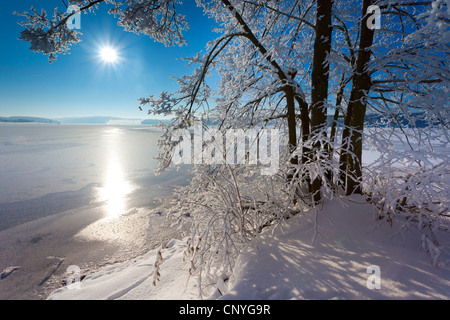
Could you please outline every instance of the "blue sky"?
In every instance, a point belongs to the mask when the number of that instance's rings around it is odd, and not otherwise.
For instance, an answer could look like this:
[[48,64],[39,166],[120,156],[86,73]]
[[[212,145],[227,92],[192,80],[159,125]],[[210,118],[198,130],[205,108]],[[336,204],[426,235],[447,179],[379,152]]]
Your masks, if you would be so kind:
[[[102,3],[96,13],[82,14],[81,21],[82,42],[71,47],[71,55],[58,55],[58,60],[49,65],[47,56],[29,51],[29,43],[17,39],[24,28],[16,23],[22,18],[12,14],[13,11],[29,11],[30,7],[50,9],[56,7],[65,10],[62,0],[44,0],[22,1],[2,1],[2,9],[0,13],[0,37],[2,41],[2,50],[0,50],[0,116],[12,116],[17,115],[53,118],[73,116],[95,116],[100,115],[133,118],[149,118],[146,111],[139,111],[137,98],[156,95],[165,90],[172,92],[177,90],[177,83],[171,76],[177,77],[191,72],[180,58],[193,56],[198,52],[204,50],[206,43],[216,37],[210,30],[216,25],[214,21],[204,16],[193,0],[186,0],[180,12],[186,16],[190,26],[189,31],[184,35],[189,45],[181,47],[166,47],[150,38],[125,31],[117,25],[117,19],[107,13],[109,6]],[[110,45],[119,49],[120,62],[114,65],[106,65],[99,57],[100,47]]]

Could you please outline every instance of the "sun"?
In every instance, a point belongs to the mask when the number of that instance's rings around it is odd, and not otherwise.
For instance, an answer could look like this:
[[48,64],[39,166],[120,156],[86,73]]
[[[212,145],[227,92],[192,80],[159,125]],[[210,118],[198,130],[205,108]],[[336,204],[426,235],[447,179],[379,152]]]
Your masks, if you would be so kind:
[[115,48],[111,47],[102,47],[100,51],[100,58],[106,63],[116,63],[118,60],[118,56],[117,51]]

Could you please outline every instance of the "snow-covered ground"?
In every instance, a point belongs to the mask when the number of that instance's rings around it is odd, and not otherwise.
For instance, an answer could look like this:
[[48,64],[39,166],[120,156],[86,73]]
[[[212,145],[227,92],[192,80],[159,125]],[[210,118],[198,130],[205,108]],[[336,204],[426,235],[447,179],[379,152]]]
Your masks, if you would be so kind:
[[[49,299],[200,299],[197,275],[189,276],[187,263],[183,261],[185,242],[165,227],[164,218],[153,205],[155,201],[168,205],[167,194],[161,187],[183,183],[187,178],[186,173],[174,172],[158,177],[150,175],[155,163],[150,160],[155,154],[157,134],[149,128],[87,126],[3,125],[0,137],[0,213],[4,219],[0,221],[0,296],[8,298],[46,298],[44,287],[58,288],[50,294]],[[448,252],[442,251],[439,266],[433,267],[429,256],[421,247],[419,232],[413,229],[399,231],[401,221],[380,226],[373,208],[361,199],[354,197],[324,203],[323,210],[296,217],[277,229],[267,229],[242,252],[235,266],[233,277],[219,286],[222,296],[212,287],[207,287],[202,298],[216,299],[450,299],[450,269]],[[160,281],[155,287],[153,283],[158,251],[154,247],[161,242],[166,243],[162,256]],[[61,286],[60,279],[77,277],[64,273],[70,265],[82,267],[75,285]],[[436,235],[443,248],[448,248],[450,243],[449,232],[440,231]],[[365,150],[365,163],[372,163],[380,155],[372,150]],[[105,257],[107,266],[98,270]],[[377,284],[379,279],[381,288],[367,288]],[[397,142],[398,150],[406,147]],[[449,153],[445,145],[441,151]]]
[[[336,200],[327,202],[319,213],[312,212],[295,218],[282,228],[267,229],[242,252],[236,264],[233,277],[220,288],[226,293],[221,297],[215,290],[209,297],[202,298],[239,300],[254,299],[441,299],[450,299],[450,269],[448,263],[448,253],[443,253],[441,266],[433,267],[428,255],[421,249],[417,232],[413,230],[399,234],[399,223],[379,225],[373,208],[358,197],[352,197],[342,201]],[[153,250],[138,258],[122,263],[109,266],[95,273],[87,275],[77,286],[67,286],[54,291],[47,299],[109,299],[188,300],[200,298],[197,277],[189,276],[187,263],[182,260],[185,247],[184,241],[172,239],[162,251],[161,280],[155,287],[153,281],[158,250]],[[437,233],[442,244],[448,245],[450,241],[449,232]]]

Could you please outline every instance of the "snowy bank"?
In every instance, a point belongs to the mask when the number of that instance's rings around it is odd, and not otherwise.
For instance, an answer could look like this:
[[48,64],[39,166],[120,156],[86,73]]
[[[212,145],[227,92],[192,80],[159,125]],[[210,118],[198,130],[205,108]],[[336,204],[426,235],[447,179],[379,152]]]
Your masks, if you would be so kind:
[[[343,204],[336,201],[326,203],[322,211],[316,216],[301,217],[292,222],[284,231],[278,230],[273,236],[271,231],[264,232],[256,245],[243,252],[237,263],[235,283],[230,292],[222,298],[229,299],[446,299],[450,298],[450,269],[444,266],[437,268],[432,267],[429,256],[420,247],[419,236],[411,230],[405,233],[403,238],[401,234],[394,235],[400,226],[385,224],[378,227],[374,210],[369,204],[357,204],[364,200],[354,199]],[[367,284],[374,282],[374,275],[367,273],[370,266],[379,266],[381,289],[369,289]],[[442,233],[439,240],[447,242],[450,240],[449,233]]]
[[[293,218],[286,227],[266,230],[242,252],[235,266],[234,275],[228,282],[228,292],[223,296],[214,293],[209,299],[255,300],[280,299],[450,299],[450,272],[448,254],[443,251],[439,267],[432,267],[429,255],[421,249],[419,232],[414,230],[399,232],[400,223],[379,225],[374,209],[359,198],[354,197],[344,201],[328,201],[317,215],[313,212]],[[189,277],[187,263],[182,261],[185,245],[181,240],[171,240],[162,252],[161,281],[154,287],[153,280],[157,250],[152,251],[136,259],[107,267],[84,278],[79,284],[79,288],[64,287],[53,292],[47,299],[111,299],[186,300],[199,299],[197,281],[194,277]],[[437,235],[441,244],[449,245],[450,234],[441,230]]]
[[183,263],[182,260],[185,248],[184,243],[180,240],[170,240],[163,252],[163,262],[161,268],[161,281],[155,286],[153,283],[153,276],[155,269],[154,265],[156,260],[157,250],[153,250],[142,256],[125,262],[116,264],[106,267],[95,273],[87,275],[77,287],[75,284],[55,290],[47,299],[70,300],[107,300],[124,299],[133,300],[137,299],[160,300],[172,300],[197,299],[198,290],[193,285],[195,281],[188,282],[189,277],[187,264]]

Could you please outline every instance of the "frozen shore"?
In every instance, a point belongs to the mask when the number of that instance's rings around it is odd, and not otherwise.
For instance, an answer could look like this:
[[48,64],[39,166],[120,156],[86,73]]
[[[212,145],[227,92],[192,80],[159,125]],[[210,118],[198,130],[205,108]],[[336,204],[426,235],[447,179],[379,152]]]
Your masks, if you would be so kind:
[[68,266],[77,265],[85,274],[94,271],[101,267],[115,262],[128,260],[149,250],[158,244],[160,239],[155,240],[159,216],[155,218],[147,212],[160,205],[159,199],[170,195],[173,187],[187,182],[187,173],[171,171],[158,176],[154,176],[155,163],[153,158],[158,152],[156,145],[160,132],[151,127],[141,126],[99,126],[32,124],[0,124],[0,244],[0,299],[45,299],[51,291],[60,287]]
[[[399,224],[395,223],[392,227],[388,224],[380,225],[375,218],[373,207],[354,197],[343,202],[330,201],[325,204],[324,209],[317,217],[314,212],[294,220],[283,229],[267,230],[247,246],[236,263],[234,275],[227,283],[219,284],[223,297],[216,290],[206,289],[209,295],[202,297],[209,299],[252,300],[323,299],[450,299],[450,273],[448,252],[443,254],[441,265],[433,268],[429,257],[420,247],[415,230],[408,231],[402,236],[397,233]],[[109,299],[154,300],[200,300],[197,276],[189,276],[187,263],[183,261],[185,242],[174,239],[167,243],[166,248],[162,251],[161,280],[155,287],[153,280],[157,250],[152,250],[137,258],[121,263],[109,266],[87,276],[80,282],[78,287],[63,287],[53,292],[48,298],[58,300],[86,299],[105,300]],[[442,243],[449,244],[450,236],[448,232],[441,232],[437,235]],[[373,273],[376,266],[379,274]]]

